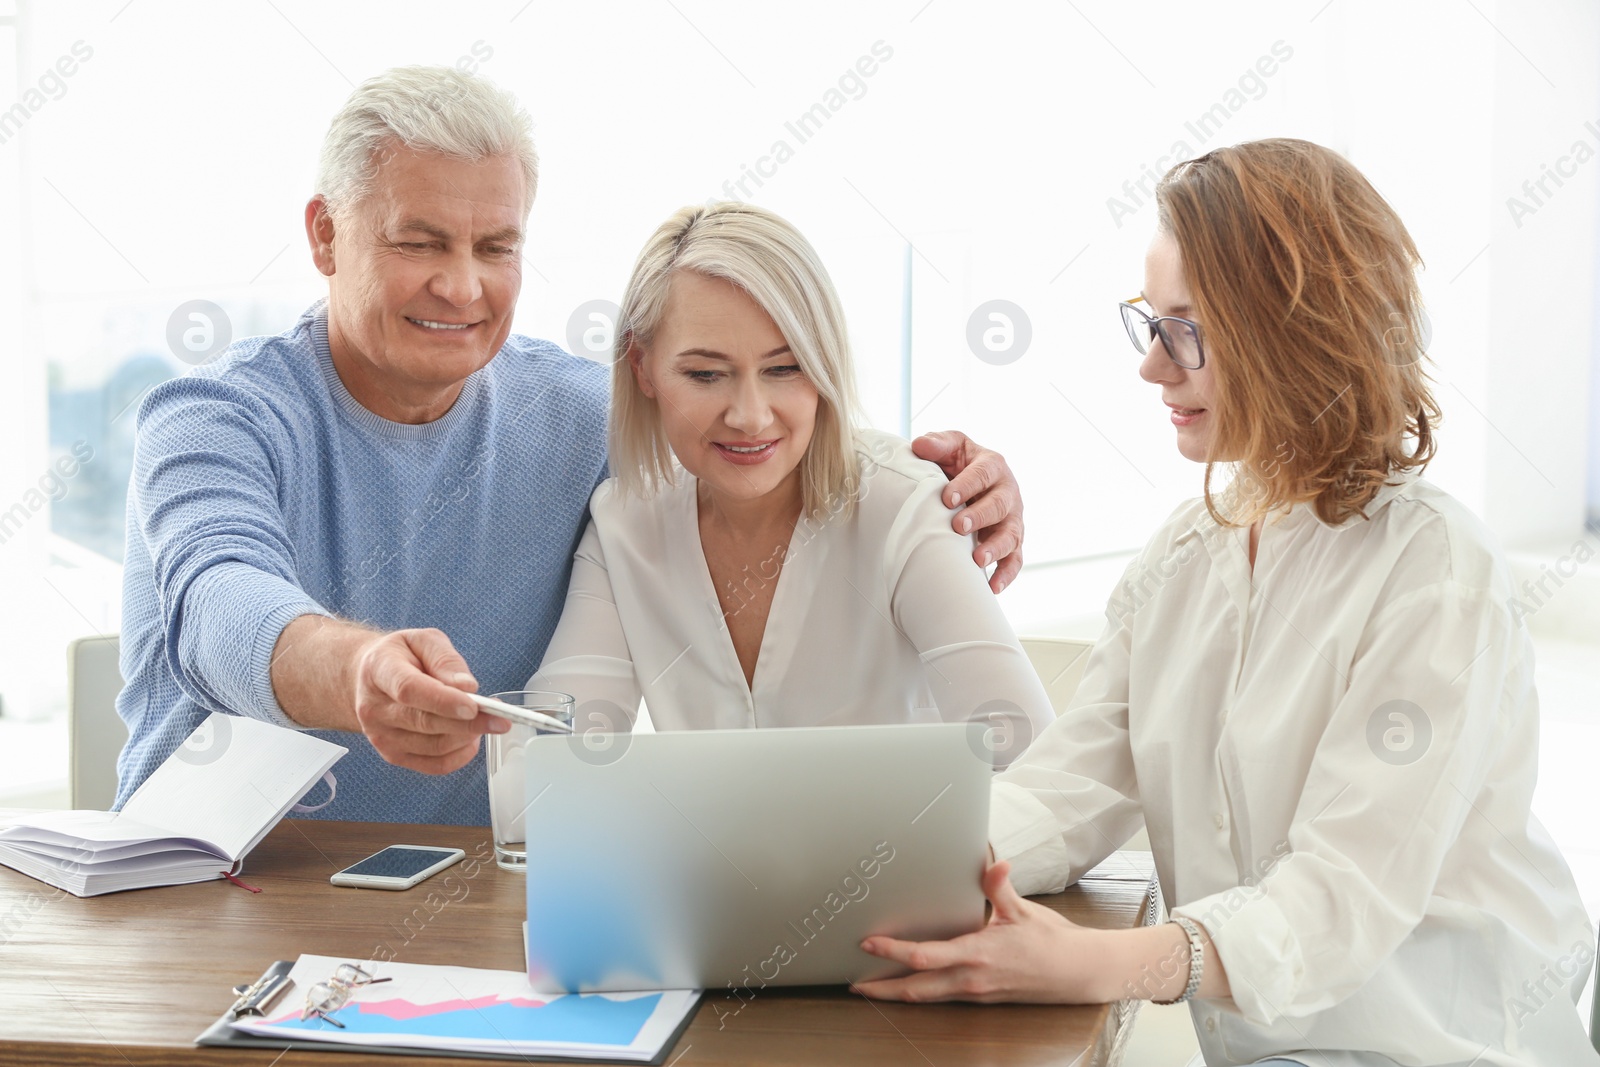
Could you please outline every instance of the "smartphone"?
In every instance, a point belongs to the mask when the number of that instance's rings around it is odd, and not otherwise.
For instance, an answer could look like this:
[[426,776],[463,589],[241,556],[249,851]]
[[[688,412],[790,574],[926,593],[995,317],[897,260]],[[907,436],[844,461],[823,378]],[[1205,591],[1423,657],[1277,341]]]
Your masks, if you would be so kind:
[[463,849],[429,846],[395,845],[384,849],[331,876],[330,881],[335,886],[391,890],[405,890],[460,861],[465,854]]

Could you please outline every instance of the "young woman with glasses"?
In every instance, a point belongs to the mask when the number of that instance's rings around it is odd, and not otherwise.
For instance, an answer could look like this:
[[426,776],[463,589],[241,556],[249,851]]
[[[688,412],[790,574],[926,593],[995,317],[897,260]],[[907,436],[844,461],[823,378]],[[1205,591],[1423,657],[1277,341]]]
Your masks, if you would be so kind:
[[[994,785],[990,836],[997,859],[982,878],[994,912],[984,930],[952,941],[915,944],[874,936],[863,948],[911,967],[907,977],[862,985],[869,996],[913,1000],[1104,1002],[1128,997],[1189,1002],[1207,1063],[1568,1065],[1599,1062],[1574,1011],[1596,947],[1568,867],[1529,807],[1537,773],[1538,711],[1530,637],[1507,606],[1515,594],[1508,566],[1481,523],[1459,502],[1417,476],[1435,453],[1438,410],[1427,385],[1415,246],[1394,211],[1347,160],[1310,142],[1278,139],[1225,147],[1172,169],[1159,186],[1160,227],[1147,256],[1142,297],[1121,307],[1145,380],[1160,388],[1183,456],[1205,465],[1204,495],[1176,510],[1122,577],[1073,704]],[[1086,930],[1018,894],[1059,891],[1132,835],[1142,815],[1174,922],[1134,931]]]

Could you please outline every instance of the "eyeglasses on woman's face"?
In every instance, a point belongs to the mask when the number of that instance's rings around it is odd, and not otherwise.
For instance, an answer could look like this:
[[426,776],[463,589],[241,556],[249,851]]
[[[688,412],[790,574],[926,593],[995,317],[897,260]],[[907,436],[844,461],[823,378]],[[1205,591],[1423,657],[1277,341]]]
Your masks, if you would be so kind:
[[1203,367],[1205,360],[1201,327],[1191,320],[1169,316],[1152,316],[1136,305],[1146,302],[1141,295],[1119,304],[1121,316],[1126,330],[1135,348],[1142,354],[1147,354],[1158,337],[1168,357],[1181,368],[1193,370]]

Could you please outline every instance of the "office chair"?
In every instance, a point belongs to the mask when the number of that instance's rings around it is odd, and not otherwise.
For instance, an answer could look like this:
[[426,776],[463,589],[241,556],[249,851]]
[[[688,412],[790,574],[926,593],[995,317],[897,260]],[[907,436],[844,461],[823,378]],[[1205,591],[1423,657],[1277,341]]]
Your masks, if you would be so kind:
[[1051,637],[1021,637],[1020,642],[1032,665],[1043,683],[1055,714],[1059,716],[1068,706],[1081,680],[1093,641]]
[[119,666],[120,642],[118,636],[82,638],[68,645],[69,693],[69,792],[71,808],[108,810],[115,799],[118,784],[117,761],[129,733],[115,710],[115,702],[123,684]]
[[[1044,685],[1055,714],[1059,716],[1069,706],[1081,680],[1094,642],[1086,640],[1049,637],[1021,637],[1020,643]],[[1150,847],[1147,833],[1143,825],[1123,847],[1128,850],[1148,851]]]
[[1600,970],[1597,970],[1592,993],[1590,1032],[1591,1043],[1596,1050],[1600,1052]]

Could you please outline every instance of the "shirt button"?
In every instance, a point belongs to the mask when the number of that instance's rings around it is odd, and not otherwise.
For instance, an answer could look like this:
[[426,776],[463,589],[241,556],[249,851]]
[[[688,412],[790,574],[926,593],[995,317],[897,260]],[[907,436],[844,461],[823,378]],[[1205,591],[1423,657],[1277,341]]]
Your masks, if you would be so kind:
[[1216,1023],[1214,1018],[1208,1017],[1205,1021],[1205,1027],[1208,1032],[1214,1032],[1216,1029]]
[[1214,826],[1219,830],[1224,828],[1226,821],[1222,813],[1214,813],[1213,818]]
[[1229,714],[1227,709],[1224,709],[1219,712],[1218,718],[1220,723],[1226,723]]

